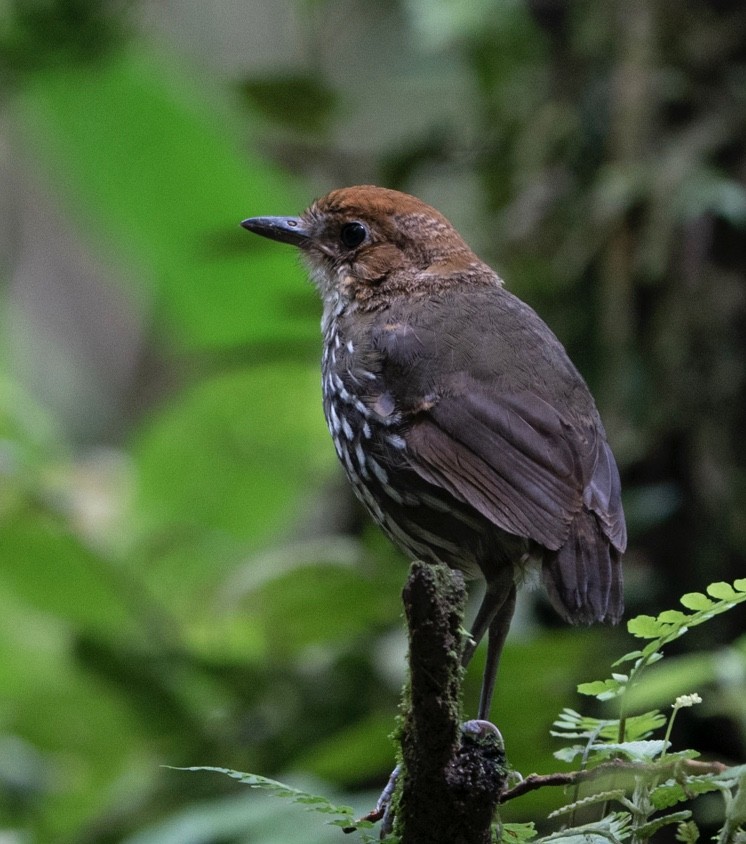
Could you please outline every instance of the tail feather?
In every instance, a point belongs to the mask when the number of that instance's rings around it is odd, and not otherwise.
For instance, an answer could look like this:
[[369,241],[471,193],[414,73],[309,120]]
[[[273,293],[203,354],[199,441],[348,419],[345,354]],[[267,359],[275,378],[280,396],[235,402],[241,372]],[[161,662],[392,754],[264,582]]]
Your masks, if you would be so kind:
[[595,621],[618,622],[623,610],[621,555],[604,534],[595,515],[584,508],[574,519],[565,543],[556,551],[545,553],[542,571],[542,578],[551,602],[555,608],[566,621],[576,624],[589,624]]

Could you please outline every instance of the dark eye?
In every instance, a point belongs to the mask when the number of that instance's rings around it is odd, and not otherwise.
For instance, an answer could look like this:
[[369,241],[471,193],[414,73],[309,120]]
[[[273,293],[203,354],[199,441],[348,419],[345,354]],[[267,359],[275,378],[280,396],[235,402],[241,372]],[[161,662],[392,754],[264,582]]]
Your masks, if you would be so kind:
[[367,235],[367,230],[365,226],[358,222],[351,222],[342,226],[340,230],[340,239],[343,245],[350,249],[357,247],[364,241]]

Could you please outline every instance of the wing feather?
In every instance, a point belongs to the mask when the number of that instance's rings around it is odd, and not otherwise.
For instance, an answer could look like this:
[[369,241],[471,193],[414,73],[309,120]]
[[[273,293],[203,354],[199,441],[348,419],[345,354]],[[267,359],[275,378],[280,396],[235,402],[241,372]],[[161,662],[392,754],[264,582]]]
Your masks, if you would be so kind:
[[552,550],[558,549],[566,539],[571,521],[582,505],[582,465],[567,435],[567,428],[547,404],[534,395],[487,396],[474,388],[457,397],[441,399],[413,421],[407,436],[410,458],[414,469],[422,477],[445,488],[459,499],[471,505],[489,520],[507,532],[531,538]]

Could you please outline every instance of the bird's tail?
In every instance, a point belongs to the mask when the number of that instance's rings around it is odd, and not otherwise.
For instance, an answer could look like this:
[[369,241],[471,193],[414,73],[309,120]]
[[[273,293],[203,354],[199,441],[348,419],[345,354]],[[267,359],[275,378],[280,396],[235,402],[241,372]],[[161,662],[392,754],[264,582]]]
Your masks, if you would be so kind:
[[618,622],[623,612],[623,594],[621,554],[608,540],[594,514],[583,508],[573,521],[566,542],[557,551],[545,553],[542,571],[542,578],[552,605],[566,621],[575,624],[589,624],[595,621]]

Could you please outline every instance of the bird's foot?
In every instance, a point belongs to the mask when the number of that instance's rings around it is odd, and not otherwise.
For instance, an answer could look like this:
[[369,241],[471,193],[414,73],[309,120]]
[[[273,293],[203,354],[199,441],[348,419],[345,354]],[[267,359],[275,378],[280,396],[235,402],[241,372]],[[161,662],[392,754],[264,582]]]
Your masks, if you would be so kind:
[[[383,839],[392,831],[394,817],[391,808],[391,804],[393,796],[400,774],[401,766],[397,765],[390,775],[387,783],[377,801],[375,808],[358,820],[363,821],[375,822],[382,821],[379,838]],[[344,827],[343,832],[347,833],[355,831],[357,827]]]
[[491,737],[490,740],[496,739],[499,746],[503,747],[503,739],[499,729],[491,721],[484,719],[474,719],[465,722],[461,728],[463,738],[468,738],[474,741]]

